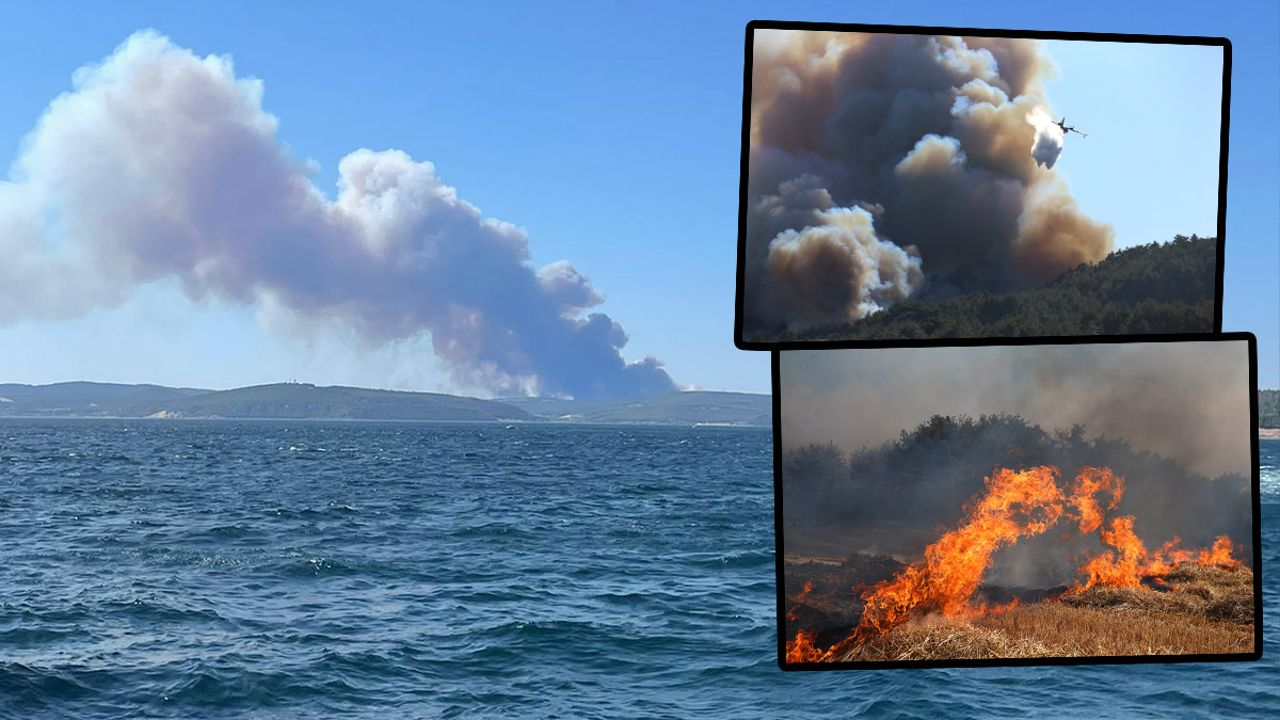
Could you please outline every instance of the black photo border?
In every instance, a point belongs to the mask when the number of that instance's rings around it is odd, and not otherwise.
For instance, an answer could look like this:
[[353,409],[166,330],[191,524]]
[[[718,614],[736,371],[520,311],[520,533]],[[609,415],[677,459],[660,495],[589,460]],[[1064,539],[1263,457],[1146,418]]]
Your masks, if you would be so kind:
[[[734,340],[735,346],[742,350],[778,350],[834,347],[833,343],[853,343],[860,347],[927,347],[935,340],[948,340],[952,338],[853,340],[814,340],[752,341],[744,336],[745,273],[751,119],[751,93],[755,29],[770,29],[922,35],[952,35],[1057,40],[1211,46],[1221,47],[1223,53],[1216,235],[1215,309],[1212,333],[1220,333],[1222,328],[1226,225],[1232,55],[1231,41],[1224,37],[978,28],[760,20],[751,20],[746,26],[745,34],[738,216]],[[997,340],[1002,338],[984,337],[972,339]]]
[[[780,351],[771,352],[772,422],[776,598],[777,662],[782,671],[820,671],[843,670],[1092,665],[1256,661],[1262,657],[1263,643],[1262,560],[1259,439],[1258,434],[1258,390],[1256,337],[1247,331],[1216,334],[1166,334],[935,340],[924,343],[929,347],[967,347],[1124,344],[1198,342],[1247,342],[1249,370],[1251,453],[1253,607],[1254,611],[1254,650],[1250,653],[1219,653],[1141,656],[1103,656],[902,661],[867,661],[786,663],[786,621],[785,568],[782,477],[782,430],[780,371]],[[849,342],[833,342],[822,349],[882,349]],[[811,346],[799,350],[815,351]]]

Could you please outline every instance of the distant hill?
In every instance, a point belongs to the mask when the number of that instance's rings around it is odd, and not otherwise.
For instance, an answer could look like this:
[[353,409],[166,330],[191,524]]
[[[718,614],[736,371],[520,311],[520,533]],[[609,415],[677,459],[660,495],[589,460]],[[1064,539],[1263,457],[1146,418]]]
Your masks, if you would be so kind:
[[1115,252],[1095,265],[1082,264],[1043,287],[1012,293],[978,292],[941,302],[905,301],[849,325],[814,329],[782,339],[876,339],[1166,333],[1211,331],[1214,319],[1217,252],[1217,239],[1177,236],[1170,242],[1135,246]]
[[[530,414],[508,404],[487,400],[443,394],[380,390],[338,386],[320,387],[310,384],[286,383],[241,388],[204,394],[169,403],[162,411],[183,417],[271,418],[290,419],[317,418],[344,419],[484,421],[503,420],[531,420]],[[153,406],[135,406],[134,414],[142,414]]]
[[0,415],[51,416],[208,418],[353,419],[483,421],[534,419],[528,412],[501,402],[441,394],[376,390],[336,386],[326,387],[297,383],[274,384],[219,391],[140,385],[123,385],[99,383],[64,383],[44,386],[0,385]]
[[176,388],[147,384],[136,385],[86,382],[65,382],[45,385],[0,384],[0,415],[62,415],[85,416],[121,415],[123,408],[139,405],[161,407],[167,403],[178,403],[188,398],[209,393],[208,389]]
[[534,398],[509,399],[504,401],[542,417],[555,420],[598,423],[671,424],[715,424],[757,426],[769,426],[771,422],[771,400],[770,395],[712,391],[686,391],[661,394],[646,398],[623,401],[581,401]]
[[770,425],[771,407],[769,395],[703,391],[668,393],[638,400],[616,401],[581,401],[541,398],[489,400],[434,393],[394,391],[294,383],[271,384],[220,391],[192,388],[83,382],[72,382],[47,385],[0,384],[0,416],[73,417],[306,419],[428,420],[443,421],[572,421],[593,423]]

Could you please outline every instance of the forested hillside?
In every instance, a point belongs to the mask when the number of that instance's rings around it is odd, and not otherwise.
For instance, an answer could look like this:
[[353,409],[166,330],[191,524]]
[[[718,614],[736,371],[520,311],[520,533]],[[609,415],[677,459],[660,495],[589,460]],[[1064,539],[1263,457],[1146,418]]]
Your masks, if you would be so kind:
[[1249,478],[1235,474],[1208,479],[1170,459],[1134,449],[1123,438],[1091,437],[1084,426],[1048,431],[1017,416],[991,415],[975,418],[963,416],[936,416],[879,447],[867,448],[848,456],[833,444],[802,446],[783,453],[782,486],[785,521],[791,525],[920,525],[922,517],[939,526],[953,526],[962,517],[965,503],[983,488],[983,479],[999,467],[1015,469],[1041,465],[1053,465],[1069,478],[1083,466],[1104,466],[1125,477],[1127,488],[1117,513],[1139,515],[1138,530],[1166,540],[1176,534],[1191,546],[1211,543],[1216,532],[1247,538],[1251,530]]
[[847,326],[819,328],[783,339],[874,339],[1168,333],[1213,331],[1217,252],[1217,239],[1177,236],[1172,241],[1132,247],[1115,252],[1096,265],[1081,265],[1043,287],[1014,293],[979,292],[941,302],[915,301],[903,302]]

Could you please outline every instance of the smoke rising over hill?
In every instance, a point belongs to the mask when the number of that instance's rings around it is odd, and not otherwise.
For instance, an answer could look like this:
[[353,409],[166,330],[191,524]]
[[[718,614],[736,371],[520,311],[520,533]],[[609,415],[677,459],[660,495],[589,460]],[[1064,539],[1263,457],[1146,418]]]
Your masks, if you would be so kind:
[[808,328],[854,320],[908,297],[944,298],[979,289],[1009,291],[1038,285],[1077,265],[1102,259],[1113,247],[1113,229],[1082,215],[1064,180],[1053,169],[1064,147],[1061,130],[1052,124],[1042,84],[1053,68],[1035,40],[757,30],[753,60],[744,314],[747,333]]
[[837,350],[781,353],[779,396],[784,447],[789,450],[806,444],[833,442],[846,452],[884,443],[935,415],[1013,414],[1051,431],[1082,425],[1093,438],[1121,439],[1139,451],[1156,453],[1202,475],[1251,474],[1249,366],[1245,341]]
[[[1177,536],[1189,546],[1207,547],[1220,532],[1239,539],[1249,537],[1252,463],[1249,367],[1246,341],[794,351],[781,352],[779,367],[785,520],[800,525],[900,524],[922,528],[954,525],[993,469],[1050,465],[1071,477],[1083,466],[1106,466],[1125,478],[1127,489],[1116,512],[1134,515],[1139,534],[1161,544]],[[1045,588],[1067,580],[1078,565],[1071,560],[1084,546],[1051,533],[1025,540],[1003,552],[993,578],[1011,584]],[[860,549],[911,555],[923,546],[887,545]]]
[[144,282],[175,280],[192,300],[210,299],[284,309],[305,322],[339,322],[375,345],[429,332],[434,352],[446,362],[458,384],[500,394],[533,393],[583,398],[649,395],[674,389],[672,380],[653,357],[628,364],[620,353],[627,340],[624,329],[607,315],[589,311],[604,299],[568,261],[532,268],[526,232],[508,222],[484,216],[438,176],[433,165],[396,150],[356,150],[340,160],[337,200],[329,200],[312,182],[310,168],[290,155],[276,136],[277,119],[262,109],[263,82],[236,76],[228,57],[200,57],[151,32],[133,35],[100,64],[77,70],[73,89],[54,100],[24,143],[9,180],[0,184],[0,321],[77,317],[96,307],[119,306]]

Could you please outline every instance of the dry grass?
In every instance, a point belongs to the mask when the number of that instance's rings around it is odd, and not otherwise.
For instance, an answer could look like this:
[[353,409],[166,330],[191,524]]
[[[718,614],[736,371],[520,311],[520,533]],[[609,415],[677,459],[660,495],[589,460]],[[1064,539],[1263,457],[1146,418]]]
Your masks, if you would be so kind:
[[935,659],[997,659],[1019,657],[1041,657],[1055,655],[1049,647],[1033,637],[1012,635],[1004,631],[933,616],[897,628],[887,636],[870,642],[846,656],[844,660],[869,661],[890,661]]
[[937,617],[915,620],[893,630],[885,637],[872,640],[842,659],[850,661],[882,661],[1201,654],[1246,653],[1254,650],[1252,573],[1185,565],[1167,578],[1168,590],[1096,588],[1077,594],[1065,594],[1060,600],[1028,604],[1005,613],[968,622]]
[[1253,624],[1253,577],[1250,571],[1234,571],[1185,563],[1165,578],[1166,591],[1096,587],[1079,594],[1069,594],[1060,599],[1063,604],[1079,607],[1105,608],[1124,611],[1179,613],[1191,615],[1214,621],[1224,621],[1245,624]]

